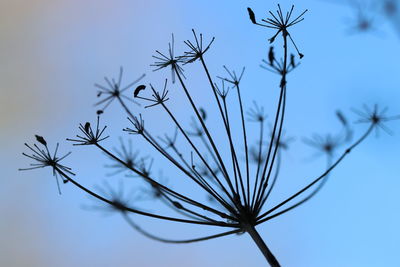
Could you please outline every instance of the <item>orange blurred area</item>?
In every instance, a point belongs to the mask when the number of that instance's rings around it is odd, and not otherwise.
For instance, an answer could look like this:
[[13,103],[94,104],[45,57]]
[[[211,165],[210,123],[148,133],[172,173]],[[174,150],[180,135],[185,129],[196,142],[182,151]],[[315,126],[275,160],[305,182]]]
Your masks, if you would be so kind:
[[[113,262],[120,266],[127,263],[126,258],[122,259],[121,255],[129,255],[131,245],[120,244],[120,254],[111,249],[105,260],[101,259],[95,260],[96,249],[92,246],[99,234],[98,230],[94,236],[78,226],[80,219],[74,221],[75,227],[70,222],[75,212],[87,214],[95,220],[100,219],[95,215],[82,211],[79,207],[86,199],[82,194],[74,200],[73,192],[61,197],[54,191],[55,181],[51,174],[46,172],[20,172],[16,170],[29,164],[22,159],[21,153],[24,149],[23,142],[32,143],[34,134],[42,134],[52,141],[62,141],[75,130],[77,123],[84,118],[93,118],[93,104],[95,92],[93,83],[111,70],[118,70],[120,64],[126,64],[133,59],[126,57],[127,45],[137,50],[146,45],[136,42],[137,36],[147,30],[141,24],[160,11],[154,11],[155,6],[161,7],[163,11],[168,11],[169,7],[157,1],[80,1],[38,0],[33,1],[15,0],[1,0],[0,5],[0,125],[1,165],[3,172],[0,178],[0,266],[87,266],[91,262],[98,266],[107,266]],[[133,62],[139,70],[149,63],[139,63],[144,60],[133,53],[137,61]],[[62,150],[70,149],[68,145],[61,144]],[[106,244],[102,244],[105,250],[109,250]],[[159,25],[149,23],[151,28]],[[88,247],[85,252],[80,246]],[[83,241],[85,233],[89,236]],[[66,225],[71,225],[65,232]],[[129,36],[133,36],[129,42]],[[65,204],[71,201],[71,205]]]

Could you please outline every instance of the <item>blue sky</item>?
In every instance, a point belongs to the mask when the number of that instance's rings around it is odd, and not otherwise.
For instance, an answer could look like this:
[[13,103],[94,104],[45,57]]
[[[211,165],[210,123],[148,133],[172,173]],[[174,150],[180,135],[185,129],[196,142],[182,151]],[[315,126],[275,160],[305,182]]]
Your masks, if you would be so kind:
[[[236,69],[247,66],[243,82],[243,97],[247,107],[255,100],[264,105],[271,119],[276,102],[276,93],[279,81],[275,75],[260,68],[261,59],[266,58],[269,46],[267,40],[274,32],[250,24],[246,10],[249,5],[259,17],[276,8],[276,2],[260,1],[134,1],[40,1],[33,3],[18,1],[4,1],[2,11],[0,55],[3,59],[0,75],[2,80],[0,157],[4,172],[0,179],[1,223],[0,264],[7,266],[112,266],[265,266],[262,255],[247,235],[235,236],[189,245],[165,245],[146,239],[131,229],[116,215],[107,217],[80,208],[92,202],[83,193],[69,185],[62,187],[63,196],[58,195],[55,182],[49,170],[21,173],[16,170],[30,163],[19,154],[24,150],[23,142],[33,143],[33,134],[45,135],[50,144],[61,143],[61,150],[74,152],[66,162],[79,174],[77,179],[89,187],[107,178],[106,157],[93,148],[76,148],[63,140],[76,134],[78,123],[95,119],[95,82],[101,82],[104,75],[117,76],[120,65],[125,67],[126,82],[146,73],[145,81],[160,86],[170,71],[151,72],[152,55],[156,49],[165,51],[172,32],[175,36],[178,52],[184,49],[182,41],[191,38],[191,29],[195,28],[207,38],[217,37],[206,58],[211,72],[214,76],[223,74],[223,64]],[[324,170],[324,157],[312,158],[313,151],[300,141],[314,133],[324,134],[337,131],[339,124],[334,114],[339,108],[352,122],[358,119],[349,109],[377,103],[389,107],[388,114],[399,115],[399,21],[398,16],[385,17],[374,7],[368,14],[374,18],[375,31],[363,33],[349,33],[356,11],[345,4],[336,4],[331,1],[304,0],[296,2],[295,14],[309,8],[304,20],[290,32],[305,56],[299,68],[288,77],[288,101],[285,130],[297,140],[286,154],[279,188],[272,201],[285,198]],[[392,137],[382,132],[378,137],[372,135],[335,170],[323,191],[303,207],[259,226],[259,231],[284,266],[398,266],[398,244],[400,240],[398,207],[400,132],[399,121],[388,124],[395,133]],[[189,237],[209,233],[206,229],[137,218],[147,228],[169,237]],[[128,137],[120,130],[128,124],[125,114],[113,104],[104,115],[112,136],[104,145],[108,147],[118,146],[118,136]],[[210,102],[203,90],[204,77],[199,68],[190,66],[186,71],[190,87],[198,102],[207,107]],[[171,125],[158,110],[146,112],[146,122],[155,132],[171,130]],[[171,85],[171,105],[178,114],[184,114],[186,105],[178,98],[178,85]],[[159,161],[155,169],[163,169],[172,186],[170,166]],[[145,153],[156,153],[133,137],[135,147]],[[366,125],[354,124],[355,136],[362,134]],[[291,7],[292,1],[282,0],[281,4],[284,9]],[[112,182],[127,179],[112,176]],[[218,122],[210,126],[218,129]],[[144,112],[135,107],[135,112]]]

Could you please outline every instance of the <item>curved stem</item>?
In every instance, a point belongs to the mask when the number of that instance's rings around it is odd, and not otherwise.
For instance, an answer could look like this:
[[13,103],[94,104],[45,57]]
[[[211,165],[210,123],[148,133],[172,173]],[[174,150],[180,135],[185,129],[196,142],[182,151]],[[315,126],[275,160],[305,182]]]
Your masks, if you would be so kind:
[[353,149],[357,146],[371,133],[375,126],[376,125],[372,123],[365,133],[352,145],[348,148],[343,153],[328,169],[313,181],[299,191],[269,210],[257,218],[257,224],[259,224],[271,219],[288,211],[289,210],[285,210],[278,213],[265,218],[264,217],[271,213],[293,199],[300,195],[329,174]]
[[167,243],[180,244],[198,242],[212,239],[232,234],[241,232],[241,230],[234,230],[225,232],[218,234],[208,236],[199,238],[182,240],[174,240],[162,238],[150,233],[145,230],[144,230],[131,219],[126,213],[122,213],[123,218],[124,218],[129,225],[140,233],[149,238],[160,242]]
[[183,209],[178,208],[174,205],[172,200],[166,195],[161,195],[159,199],[160,199],[161,203],[162,202],[167,206],[172,209],[176,212],[188,218],[196,220],[199,219],[199,218],[194,215],[190,214],[193,212],[187,211],[188,209],[185,208]]
[[145,131],[142,135],[146,141],[150,144],[161,154],[165,157],[188,177],[202,188],[213,197],[219,201],[220,202],[222,198],[206,181],[200,181],[181,165],[165,150],[161,147],[151,135]]
[[[283,214],[303,204],[312,198],[321,190],[328,180],[329,176],[329,174],[327,174],[325,178],[321,180],[321,181],[318,185],[309,195],[305,197],[301,200],[289,207],[273,215],[269,216],[269,219],[271,219],[278,216]],[[332,157],[328,156],[328,162],[327,167],[328,169],[330,165],[331,167],[331,158]]]
[[[222,222],[215,223],[209,222],[189,220],[171,217],[154,214],[131,208],[123,206],[122,208],[120,205],[115,208],[122,209],[127,212],[131,212],[137,214],[164,220],[171,221],[186,223],[194,224],[207,225],[219,226],[228,227],[234,227],[237,225],[232,225]],[[57,167],[55,167],[55,170],[67,180],[79,188],[95,198],[112,206],[115,206],[115,203],[97,194],[83,186],[77,182]]]
[[157,186],[162,190],[167,193],[190,204],[200,207],[206,210],[216,214],[226,219],[231,219],[235,220],[234,218],[224,213],[214,209],[201,203],[197,202],[192,199],[181,194],[157,182],[153,179],[139,171],[120,159],[103,147],[97,143],[95,145],[105,153],[112,158],[126,167],[142,177],[153,185]]
[[[155,146],[152,142],[148,141],[155,147],[159,150],[159,152],[165,156],[180,169],[186,174],[190,177],[193,178],[188,172],[174,160],[173,159],[166,151],[160,151],[160,146]],[[130,116],[133,120],[134,116],[130,110],[126,105],[125,102],[120,98],[122,97],[118,97],[118,99],[121,105],[129,116]],[[208,192],[216,199],[221,202],[220,198],[219,198],[208,191],[208,190],[204,189]],[[164,197],[168,199],[167,195],[166,197],[165,195]],[[143,135],[146,139],[147,140],[146,136],[144,135]],[[187,210],[186,208],[183,209]],[[192,213],[191,210],[190,213]]]
[[[198,149],[194,144],[180,124],[172,113],[164,103],[161,103],[162,106],[168,114],[178,128],[179,130],[193,149],[198,156],[214,178],[217,183],[219,184],[222,190],[226,195],[229,199],[230,201],[234,202],[234,199],[222,183],[218,178],[218,177],[209,165],[203,156]],[[225,207],[225,204],[223,204],[226,209],[233,213],[236,212],[232,209],[231,209],[229,205]],[[227,179],[225,175],[224,177]]]

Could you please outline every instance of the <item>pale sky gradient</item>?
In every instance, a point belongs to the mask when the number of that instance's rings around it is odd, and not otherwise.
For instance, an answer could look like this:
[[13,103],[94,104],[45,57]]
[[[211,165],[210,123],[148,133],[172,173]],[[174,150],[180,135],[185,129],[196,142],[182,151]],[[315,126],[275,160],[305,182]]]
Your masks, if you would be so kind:
[[[25,142],[33,143],[33,134],[45,135],[52,147],[60,141],[62,151],[74,153],[65,161],[79,174],[77,179],[89,187],[105,178],[107,159],[93,148],[76,148],[63,140],[76,134],[78,123],[94,119],[95,82],[102,82],[103,75],[116,76],[121,65],[126,69],[126,82],[146,73],[146,81],[159,85],[170,72],[164,71],[153,73],[150,66],[155,48],[165,51],[171,32],[175,34],[178,52],[183,50],[182,41],[190,37],[192,27],[204,33],[206,38],[213,36],[217,38],[207,56],[212,74],[221,75],[223,63],[235,68],[246,66],[244,100],[249,105],[253,99],[265,103],[268,112],[275,107],[272,96],[277,84],[276,76],[257,67],[268,51],[267,41],[272,32],[252,25],[248,19],[246,9],[250,5],[260,18],[268,10],[276,8],[275,1],[186,1],[178,0],[164,1],[35,0],[0,0],[0,77],[1,81],[0,116],[0,161],[3,172],[0,178],[0,266],[28,266],[187,266],[191,267],[210,266],[265,266],[262,255],[247,235],[235,236],[189,245],[165,245],[145,238],[129,228],[118,216],[105,217],[100,214],[84,210],[80,207],[91,202],[83,193],[68,185],[62,187],[63,195],[58,195],[55,182],[49,169],[18,173],[17,168],[28,166],[29,162],[21,154]],[[283,199],[324,169],[323,158],[309,160],[313,152],[299,140],[315,132],[323,134],[336,129],[338,125],[334,112],[339,108],[355,121],[356,117],[349,108],[374,103],[389,107],[389,114],[400,114],[400,77],[398,73],[400,15],[387,18],[375,14],[379,33],[347,34],[346,21],[355,14],[347,6],[320,0],[296,1],[296,14],[308,7],[306,19],[293,30],[293,36],[305,56],[300,67],[288,79],[288,105],[286,127],[289,135],[296,137],[296,141],[285,159],[281,185],[274,200]],[[380,134],[379,138],[371,137],[337,169],[320,195],[301,208],[260,226],[260,232],[283,266],[310,267],[399,266],[398,252],[400,216],[398,211],[400,181],[399,176],[400,127],[397,120],[389,125],[396,135]],[[150,230],[159,231],[165,236],[173,238],[199,236],[206,230],[137,218]],[[114,104],[104,116],[113,136],[105,145],[111,147],[118,144],[118,136],[127,136],[119,130],[128,125],[125,116]],[[208,99],[202,93],[201,83],[204,79],[197,68],[188,68],[187,75],[198,101],[207,105]],[[152,127],[159,129],[168,128],[168,122],[160,119]],[[182,113],[185,105],[171,99],[174,109]],[[149,123],[158,119],[159,113],[151,111],[147,116]],[[366,125],[355,125],[356,134],[361,134]],[[281,0],[282,7],[289,8],[293,1]],[[167,165],[158,164],[157,169],[168,169]],[[137,145],[143,151],[153,151]],[[171,91],[177,90],[178,86],[171,86]]]

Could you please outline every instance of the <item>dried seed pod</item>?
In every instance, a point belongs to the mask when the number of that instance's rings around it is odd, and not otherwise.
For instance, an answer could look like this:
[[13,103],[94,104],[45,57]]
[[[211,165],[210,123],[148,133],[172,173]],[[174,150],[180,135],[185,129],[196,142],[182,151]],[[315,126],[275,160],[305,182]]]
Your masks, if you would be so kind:
[[47,143],[43,137],[38,135],[35,135],[37,141],[42,144],[42,145],[47,146]]
[[341,123],[345,126],[349,125],[348,124],[347,120],[343,114],[340,110],[337,110],[336,113],[336,115]]
[[84,128],[85,132],[88,133],[90,132],[90,123],[88,122],[86,122]]
[[269,60],[269,64],[272,66],[274,62],[275,59],[274,50],[273,51],[274,47],[272,45],[269,50],[268,58]]
[[140,91],[144,90],[146,87],[145,85],[141,85],[137,86],[137,87],[134,91],[134,97],[137,97]]
[[183,209],[183,207],[179,202],[175,201],[173,201],[173,205],[177,208],[179,209]]
[[203,108],[199,108],[199,111],[203,120],[206,120],[207,116],[206,112]]
[[248,7],[247,9],[249,16],[250,19],[253,24],[257,24],[256,20],[255,15],[251,8]]
[[291,54],[290,57],[290,66],[291,64],[292,68],[295,68],[296,66],[295,62],[295,58],[294,54]]

